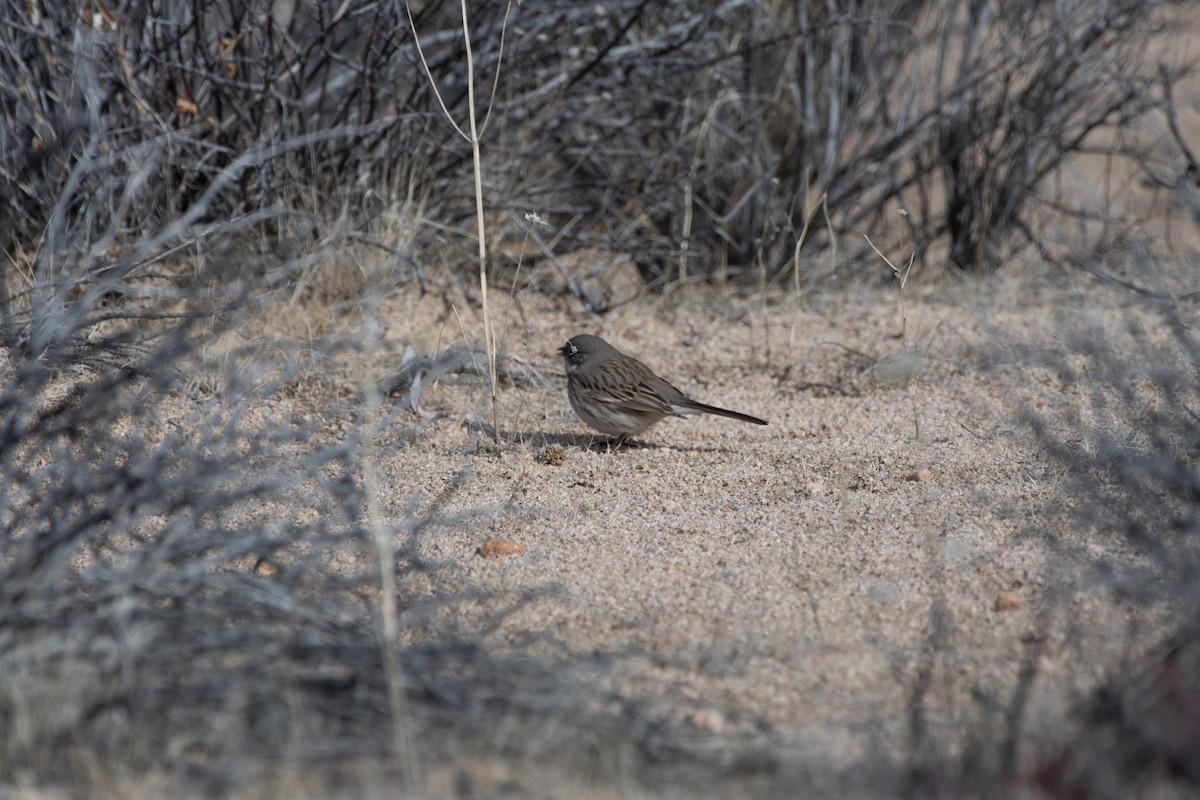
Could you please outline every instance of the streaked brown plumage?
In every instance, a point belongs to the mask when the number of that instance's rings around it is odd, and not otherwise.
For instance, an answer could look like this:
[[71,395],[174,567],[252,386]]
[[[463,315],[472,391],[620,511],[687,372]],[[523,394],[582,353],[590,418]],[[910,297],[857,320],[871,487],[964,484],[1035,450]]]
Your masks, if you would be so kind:
[[597,430],[616,437],[612,444],[613,448],[619,448],[628,437],[639,434],[667,416],[682,417],[689,414],[702,413],[714,414],[760,425],[769,424],[764,420],[745,414],[701,403],[689,398],[638,360],[622,353],[597,336],[585,334],[571,338],[560,350],[565,360],[569,399],[573,408],[583,421]]

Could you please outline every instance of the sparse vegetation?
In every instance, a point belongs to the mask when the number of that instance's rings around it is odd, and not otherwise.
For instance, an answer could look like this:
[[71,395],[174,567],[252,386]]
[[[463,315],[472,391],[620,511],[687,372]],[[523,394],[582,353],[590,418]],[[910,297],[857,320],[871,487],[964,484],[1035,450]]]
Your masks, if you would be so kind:
[[[1200,475],[1200,359],[1191,271],[1171,266],[1195,255],[1197,172],[1181,41],[1196,12],[1157,0],[985,2],[693,3],[334,3],[137,0],[117,6],[0,0],[0,720],[0,791],[145,794],[471,796],[489,758],[553,776],[500,778],[478,792],[540,789],[562,780],[641,791],[854,792],[929,796],[1192,794],[1200,783]],[[705,619],[713,638],[672,630],[673,607],[597,591],[583,599],[603,623],[572,606],[542,606],[573,587],[524,585],[504,558],[546,559],[520,532],[548,523],[543,508],[520,500],[567,471],[576,500],[554,524],[625,512],[605,481],[660,480],[679,466],[638,451],[595,472],[578,469],[573,437],[547,432],[548,363],[534,314],[584,313],[597,320],[640,294],[666,296],[639,344],[660,365],[697,340],[698,381],[766,380],[772,405],[799,397],[847,405],[927,373],[962,379],[974,339],[929,354],[919,284],[940,272],[983,282],[1017,258],[1040,259],[1058,281],[1096,278],[1126,299],[1126,328],[1063,323],[1055,346],[997,336],[987,360],[1054,384],[1019,410],[1038,502],[996,516],[1025,519],[1020,546],[1046,553],[1040,572],[1009,579],[995,606],[1029,619],[993,676],[979,679],[952,604],[991,579],[958,563],[939,519],[913,547],[929,567],[928,596],[895,598],[879,565],[863,566],[863,627],[913,605],[928,609],[924,629],[870,639],[907,705],[873,708],[879,723],[851,775],[818,764],[735,682],[749,663],[820,659],[831,651],[821,575],[805,573],[810,519],[825,498],[837,537],[877,535],[852,499],[899,469],[882,456],[787,460],[751,491],[733,474],[718,479],[764,505],[725,542],[697,536],[732,609],[745,600],[742,554],[787,509],[783,555],[797,620]],[[884,275],[868,241],[900,260],[899,350],[874,365],[857,342],[823,340],[783,367],[769,337],[784,326],[775,300],[869,290]],[[759,293],[749,312],[733,301],[716,314],[762,316],[763,354],[710,371],[699,332],[659,347],[654,332],[700,281]],[[1113,630],[1128,636],[1128,648],[1047,700],[1045,660],[1067,653],[1085,662]],[[947,417],[924,386],[895,453],[926,446]],[[397,330],[396,296],[441,302],[436,331]],[[407,473],[387,468],[380,454],[417,448],[451,428],[459,438]],[[439,415],[436,380],[470,378],[471,410]],[[1113,621],[1103,635],[1081,629],[1077,595],[1102,605]],[[655,496],[664,537],[692,537],[672,499]],[[491,573],[461,564],[484,548],[444,541],[486,530]],[[918,464],[890,483],[918,492],[939,473]],[[479,416],[478,375],[490,378],[491,428]],[[982,448],[1002,436],[951,420]],[[685,566],[671,578],[680,593],[700,592]],[[674,676],[696,672],[712,680],[679,692]],[[462,138],[446,123],[491,114]],[[773,415],[771,433],[798,428],[787,409]],[[579,619],[616,638],[574,638]],[[503,380],[520,386],[521,398],[497,398]],[[987,483],[964,471],[949,482]],[[804,445],[829,444],[825,427]]]

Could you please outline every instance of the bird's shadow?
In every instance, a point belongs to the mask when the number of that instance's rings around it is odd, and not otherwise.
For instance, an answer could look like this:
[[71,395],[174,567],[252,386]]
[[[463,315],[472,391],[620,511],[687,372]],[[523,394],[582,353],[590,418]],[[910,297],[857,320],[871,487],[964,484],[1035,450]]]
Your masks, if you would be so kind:
[[684,445],[661,445],[648,440],[627,439],[618,449],[614,450],[611,445],[615,438],[597,434],[574,434],[552,433],[541,431],[501,431],[501,438],[512,444],[526,445],[538,449],[550,447],[573,448],[595,452],[612,452],[619,453],[628,451],[669,449],[687,452],[730,452],[728,448]]

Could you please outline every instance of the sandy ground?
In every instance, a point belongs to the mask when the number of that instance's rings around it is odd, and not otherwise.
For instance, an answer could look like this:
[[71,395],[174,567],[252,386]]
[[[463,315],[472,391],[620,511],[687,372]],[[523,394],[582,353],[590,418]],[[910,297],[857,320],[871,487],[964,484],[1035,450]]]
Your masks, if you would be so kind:
[[[526,295],[519,314],[498,300],[496,317],[508,350],[539,368],[544,380],[500,389],[500,447],[463,420],[471,413],[491,419],[486,393],[480,386],[440,382],[423,394],[422,407],[441,416],[431,423],[410,414],[380,439],[376,467],[383,522],[400,527],[424,515],[463,515],[420,534],[420,554],[434,569],[401,582],[401,604],[479,590],[495,599],[465,604],[441,623],[477,634],[491,651],[535,656],[582,690],[591,709],[625,718],[642,748],[668,760],[678,753],[732,772],[768,761],[775,780],[841,792],[861,764],[899,763],[914,749],[954,753],[982,729],[1004,735],[1002,721],[1025,659],[1037,667],[1020,756],[1036,759],[1062,714],[1140,641],[1129,634],[1132,612],[1046,544],[1065,540],[1103,554],[1106,544],[1057,521],[1047,511],[1059,497],[1057,468],[1043,460],[1020,415],[1081,405],[1082,392],[1014,356],[1013,343],[1056,346],[1066,325],[1101,324],[1116,332],[1133,308],[1110,290],[1023,275],[909,288],[905,342],[925,359],[913,382],[885,387],[871,378],[871,358],[906,349],[895,287],[773,303],[702,291],[632,304],[600,318],[578,314],[571,298]],[[556,350],[571,334],[593,332],[641,359],[696,399],[769,418],[767,428],[709,416],[663,421],[620,452],[612,452],[570,410]],[[439,298],[395,297],[383,310],[388,365],[411,343],[423,353],[479,330],[476,310],[460,307],[461,326]],[[537,783],[527,770],[512,767],[519,779],[480,768],[479,787]],[[480,551],[491,538],[515,543],[524,552],[485,558]],[[914,739],[914,708],[921,709],[921,742]],[[427,622],[412,622],[408,635],[418,640]]]
[[[543,693],[547,714],[489,724],[447,761],[443,739],[418,783],[426,796],[634,797],[891,795],[901,786],[908,758],[953,760],[970,745],[1002,742],[1017,719],[1020,764],[1032,765],[1053,748],[1074,703],[1161,634],[1155,608],[1133,607],[1095,578],[1089,559],[1133,557],[1056,510],[1079,502],[1065,491],[1063,468],[1044,458],[1023,417],[1036,412],[1053,427],[1068,410],[1086,410],[1088,387],[1069,384],[1022,353],[1060,349],[1069,331],[1096,325],[1115,347],[1168,334],[1130,295],[1099,286],[1088,275],[1023,271],[971,279],[911,280],[903,310],[895,286],[772,300],[697,287],[630,303],[600,317],[583,313],[567,293],[524,292],[517,303],[497,292],[493,312],[506,349],[529,379],[505,381],[499,392],[499,444],[468,419],[492,419],[486,388],[479,381],[441,380],[420,397],[428,420],[386,398],[395,422],[381,431],[370,454],[380,524],[394,531],[400,553],[414,540],[421,568],[398,571],[399,634],[412,646],[448,630],[531,669],[511,676],[514,694]],[[342,320],[362,344],[250,408],[248,422],[271,417],[318,426],[317,445],[337,442],[362,414],[361,385],[390,386],[408,345],[424,355],[457,342],[482,343],[479,308],[465,299],[400,293],[383,303],[376,326],[351,313]],[[558,349],[571,335],[593,332],[642,360],[696,399],[770,419],[766,428],[712,416],[665,420],[616,453],[574,416],[568,402]],[[320,327],[322,310],[293,305],[262,321],[263,330]],[[324,502],[295,487],[295,505],[257,509],[264,518],[312,521]],[[890,382],[878,359],[906,351],[920,354],[920,368],[910,382]],[[1011,713],[1020,674],[1036,675],[1021,714]],[[304,796],[303,784],[264,792]],[[164,402],[187,405],[181,393]]]

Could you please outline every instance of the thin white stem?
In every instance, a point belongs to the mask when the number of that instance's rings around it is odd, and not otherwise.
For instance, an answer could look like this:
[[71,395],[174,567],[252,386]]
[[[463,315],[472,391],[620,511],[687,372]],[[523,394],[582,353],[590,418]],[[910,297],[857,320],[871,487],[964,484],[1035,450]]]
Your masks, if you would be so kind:
[[487,251],[483,197],[481,156],[475,108],[475,88],[473,58],[469,27],[467,0],[461,0],[461,9],[465,52],[467,63],[469,138],[472,148],[477,220],[480,291],[484,322],[485,348],[488,360],[487,369],[492,409],[493,438],[499,442],[498,400],[496,367],[496,342],[490,316],[490,306],[488,298]]
[[[460,127],[454,119],[444,101],[440,91],[432,75],[419,40],[409,2],[405,2],[405,7],[417,52],[423,68],[436,99],[445,117],[457,133],[469,142],[472,138]],[[468,36],[468,62],[470,61],[469,38]],[[465,15],[465,2],[464,5],[464,28],[466,24]]]

